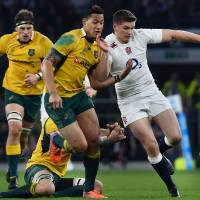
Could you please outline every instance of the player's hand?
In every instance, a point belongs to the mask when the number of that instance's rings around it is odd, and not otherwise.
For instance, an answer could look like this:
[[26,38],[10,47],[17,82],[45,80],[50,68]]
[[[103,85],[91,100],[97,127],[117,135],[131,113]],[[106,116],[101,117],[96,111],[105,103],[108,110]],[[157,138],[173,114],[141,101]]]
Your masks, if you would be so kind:
[[124,129],[117,123],[115,123],[111,125],[109,123],[107,126],[111,131],[109,135],[107,136],[110,143],[112,143],[125,139],[126,137],[124,134]]
[[129,59],[126,64],[126,67],[122,70],[120,74],[119,73],[120,80],[122,80],[131,72],[132,68],[132,63],[133,65],[132,59]]
[[97,90],[96,90],[89,86],[90,87],[86,87],[85,90],[87,95],[92,98],[96,96],[97,92]]
[[25,86],[27,87],[31,87],[37,83],[39,79],[38,75],[36,74],[26,74],[25,77],[24,82],[25,80]]
[[101,37],[99,36],[101,35],[97,35],[96,40],[96,41],[99,46],[104,52],[108,52],[108,45],[105,40]]
[[53,110],[54,109],[62,108],[62,98],[55,92],[56,93],[51,93],[49,98],[49,102],[52,106]]

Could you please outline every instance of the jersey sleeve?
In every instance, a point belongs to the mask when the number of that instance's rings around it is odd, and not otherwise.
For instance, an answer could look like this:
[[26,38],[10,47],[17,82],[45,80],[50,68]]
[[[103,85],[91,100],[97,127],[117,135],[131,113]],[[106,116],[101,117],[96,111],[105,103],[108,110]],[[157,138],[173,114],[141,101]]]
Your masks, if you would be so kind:
[[43,49],[41,57],[43,58],[46,57],[46,56],[53,46],[53,44],[51,40],[46,37],[46,38],[43,39],[42,44]]
[[162,29],[143,29],[143,33],[144,39],[145,39],[147,43],[152,43],[150,44],[157,43],[161,43],[162,41]]
[[5,36],[0,37],[0,55],[6,54],[8,41],[9,39],[7,35],[3,35]]
[[53,48],[57,50],[60,53],[65,56],[67,56],[70,52],[71,51],[72,51],[74,47],[76,42],[75,40],[75,36],[71,34],[67,33],[65,34],[63,34],[57,41],[54,45]]

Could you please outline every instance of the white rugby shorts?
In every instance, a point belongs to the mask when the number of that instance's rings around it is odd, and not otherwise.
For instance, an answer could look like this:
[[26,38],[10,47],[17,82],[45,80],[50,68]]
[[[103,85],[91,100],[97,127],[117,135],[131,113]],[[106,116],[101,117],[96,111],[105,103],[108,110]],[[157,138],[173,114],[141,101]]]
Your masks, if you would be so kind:
[[146,117],[151,119],[153,117],[166,110],[171,108],[171,106],[167,98],[159,91],[158,91],[153,94],[148,96],[143,96],[140,94],[132,96],[126,98],[126,100],[120,101],[118,101],[118,105],[121,112],[121,116],[125,127],[139,119],[146,118]]

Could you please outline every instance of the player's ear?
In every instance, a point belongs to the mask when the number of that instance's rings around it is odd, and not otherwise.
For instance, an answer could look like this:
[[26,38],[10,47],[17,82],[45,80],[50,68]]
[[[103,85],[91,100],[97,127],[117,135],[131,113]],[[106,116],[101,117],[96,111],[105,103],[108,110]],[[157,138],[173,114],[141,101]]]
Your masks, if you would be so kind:
[[83,18],[82,21],[83,27],[86,23],[87,19],[85,18]]

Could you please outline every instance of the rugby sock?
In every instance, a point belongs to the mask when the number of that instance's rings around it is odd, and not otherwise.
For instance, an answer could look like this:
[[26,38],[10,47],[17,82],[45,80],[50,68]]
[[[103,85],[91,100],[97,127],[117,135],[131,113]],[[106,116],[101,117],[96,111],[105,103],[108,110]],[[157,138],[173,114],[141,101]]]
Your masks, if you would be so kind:
[[8,162],[10,177],[12,177],[17,176],[17,172],[18,164],[19,157],[21,153],[21,149],[20,144],[16,144],[18,145],[6,145],[6,153]]
[[30,186],[28,185],[27,185],[20,187],[9,191],[7,192],[1,192],[0,195],[1,197],[6,198],[10,198],[14,197],[19,198],[24,198],[33,197],[33,196],[30,192]]
[[74,178],[62,178],[58,180],[56,180],[54,184],[55,184],[55,191],[61,191],[66,189],[69,188],[73,187],[73,184]]
[[175,184],[174,184],[170,175],[170,173],[167,167],[168,163],[165,157],[160,154],[156,157],[152,158],[153,157],[148,157],[148,159],[152,166],[158,174],[160,177],[165,183],[169,191],[172,187],[175,187]]
[[77,186],[69,187],[69,188],[56,192],[52,195],[55,197],[82,197],[83,195],[83,189],[84,187],[79,185]]
[[26,149],[27,149],[28,141],[28,137],[31,131],[31,128],[22,128],[22,130],[20,140],[21,147],[22,151]]
[[93,155],[85,155],[84,158],[83,162],[85,167],[85,178],[84,191],[87,192],[88,192],[94,189],[94,184],[98,169],[99,165],[100,153],[100,151],[95,154]]
[[158,142],[160,151],[162,154],[167,150],[173,147],[174,146],[170,144],[166,136],[165,136],[161,138],[160,138]]

